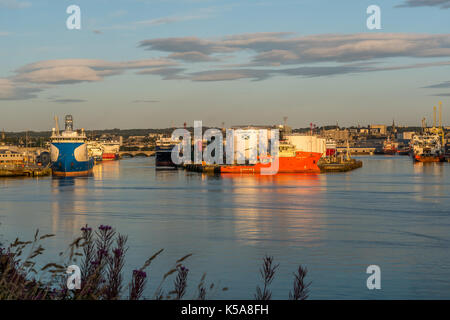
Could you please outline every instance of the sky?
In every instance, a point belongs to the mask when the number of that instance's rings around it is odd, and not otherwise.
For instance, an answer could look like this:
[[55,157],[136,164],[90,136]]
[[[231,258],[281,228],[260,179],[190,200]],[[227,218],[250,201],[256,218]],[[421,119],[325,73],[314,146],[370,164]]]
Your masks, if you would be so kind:
[[[319,126],[337,123],[342,126],[376,124],[392,124],[419,126],[424,116],[431,121],[433,106],[443,101],[443,123],[450,126],[450,0],[148,0],[0,0],[0,131],[51,130],[54,115],[73,114],[75,127],[88,129],[127,128],[157,128],[192,126],[195,120],[202,120],[205,126],[227,126],[251,124],[279,124],[288,116],[288,124],[294,127],[306,127],[313,123]],[[381,29],[370,30],[367,26],[369,5],[379,5]],[[66,20],[72,15],[65,10],[73,4],[80,8],[80,29],[67,29]]]

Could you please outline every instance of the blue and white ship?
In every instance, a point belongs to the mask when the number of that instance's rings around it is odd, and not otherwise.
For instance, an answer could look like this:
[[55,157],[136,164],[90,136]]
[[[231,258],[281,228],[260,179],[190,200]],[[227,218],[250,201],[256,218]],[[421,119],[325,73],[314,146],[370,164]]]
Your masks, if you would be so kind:
[[89,155],[87,148],[87,138],[83,128],[79,131],[73,131],[73,120],[71,115],[65,115],[65,131],[60,133],[59,131],[57,118],[55,116],[56,128],[53,127],[51,139],[51,151],[52,171],[54,176],[82,176],[91,174],[94,164],[94,160]]

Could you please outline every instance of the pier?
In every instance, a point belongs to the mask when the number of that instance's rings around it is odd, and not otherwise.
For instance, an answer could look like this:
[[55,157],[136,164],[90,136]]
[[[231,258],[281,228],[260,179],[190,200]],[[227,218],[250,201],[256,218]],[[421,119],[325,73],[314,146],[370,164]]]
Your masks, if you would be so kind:
[[324,161],[319,162],[318,165],[321,171],[321,173],[332,172],[345,172],[353,170],[359,168],[361,168],[363,164],[361,160],[351,159],[350,160],[346,160],[337,162],[328,162],[328,163]]
[[44,167],[33,165],[0,165],[0,177],[13,177],[24,176],[33,177],[46,176],[51,175],[51,169],[48,167]]
[[209,165],[205,164],[186,164],[183,166],[185,170],[190,171],[196,172],[213,173],[219,173],[221,172],[220,167],[220,165],[216,164]]
[[[321,173],[334,172],[345,172],[354,170],[362,167],[363,163],[361,160],[351,159],[349,160],[340,160],[333,162],[328,162],[321,160],[318,164]],[[216,174],[221,173],[221,165],[215,164],[210,165],[204,164],[186,164],[183,166],[186,171],[207,173]]]

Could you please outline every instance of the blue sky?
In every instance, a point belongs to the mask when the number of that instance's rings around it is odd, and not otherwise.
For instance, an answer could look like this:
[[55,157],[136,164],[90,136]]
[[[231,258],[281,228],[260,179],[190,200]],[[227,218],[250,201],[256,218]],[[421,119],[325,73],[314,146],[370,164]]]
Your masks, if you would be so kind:
[[[210,126],[248,124],[279,124],[285,115],[293,127],[306,127],[311,122],[321,125],[338,123],[344,125],[397,122],[406,125],[419,125],[423,115],[431,119],[432,107],[440,101],[444,102],[444,124],[450,123],[450,77],[450,0],[349,0],[343,1],[325,0],[255,0],[225,1],[203,0],[86,0],[72,1],[50,0],[0,0],[0,130],[47,130],[52,127],[53,115],[74,114],[76,127],[92,129],[115,128],[144,128],[177,126],[199,120]],[[373,4],[380,6],[382,30],[371,31],[366,28],[366,8]],[[81,30],[67,30],[66,25],[66,8],[73,3],[81,7]]]

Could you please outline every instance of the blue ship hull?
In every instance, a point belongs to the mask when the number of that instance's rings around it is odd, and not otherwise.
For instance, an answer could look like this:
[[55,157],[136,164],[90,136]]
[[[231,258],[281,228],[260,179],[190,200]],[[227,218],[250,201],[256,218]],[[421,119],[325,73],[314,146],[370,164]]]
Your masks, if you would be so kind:
[[75,157],[75,149],[84,144],[85,143],[73,143],[69,142],[67,143],[52,143],[52,145],[58,149],[58,156],[57,160],[52,163],[52,169],[53,175],[60,176],[80,176],[87,175],[91,174],[94,164],[94,160],[91,158],[86,161],[77,161]]

